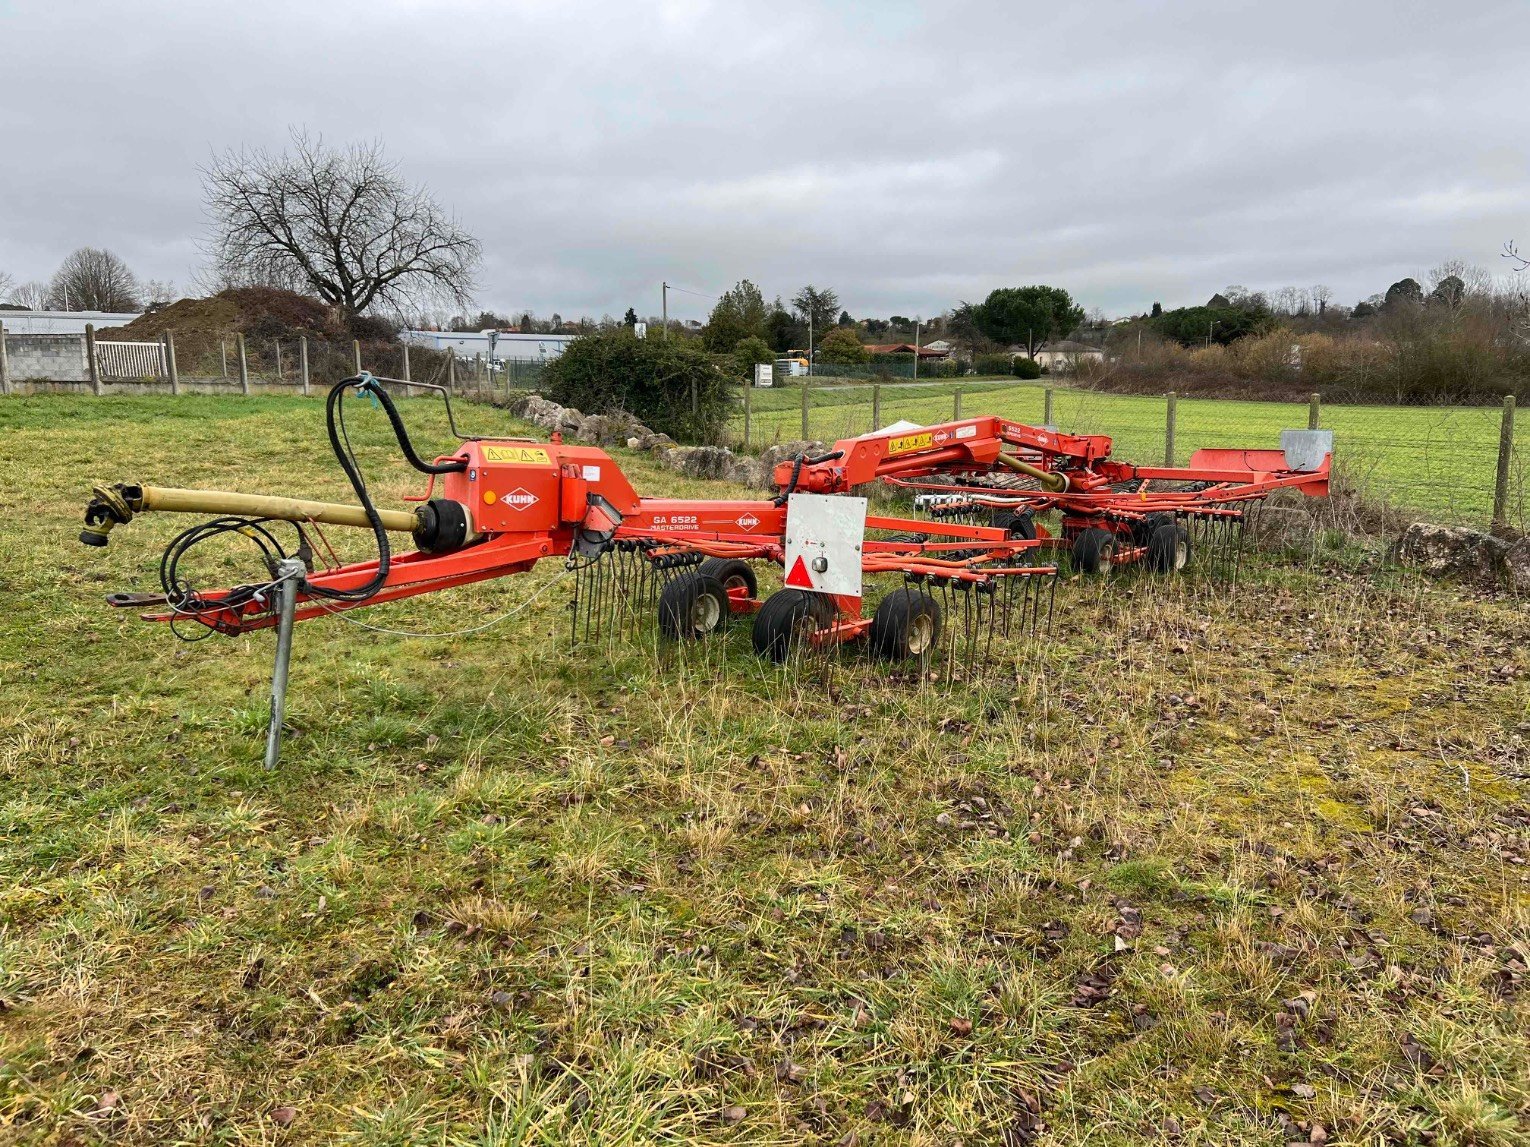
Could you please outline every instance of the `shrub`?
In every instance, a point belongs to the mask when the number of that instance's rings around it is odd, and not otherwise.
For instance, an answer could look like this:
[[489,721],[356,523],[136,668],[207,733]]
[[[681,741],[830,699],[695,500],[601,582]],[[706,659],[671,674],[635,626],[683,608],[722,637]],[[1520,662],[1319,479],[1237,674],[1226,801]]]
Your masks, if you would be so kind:
[[542,373],[542,387],[550,400],[592,414],[630,413],[652,429],[684,442],[712,442],[721,439],[735,401],[734,385],[699,345],[674,339],[638,339],[628,326],[579,336]]
[[1014,376],[1023,379],[1037,379],[1041,377],[1042,371],[1040,365],[1028,356],[1016,355],[1011,362],[1011,369]]
[[870,354],[854,333],[844,328],[836,328],[828,333],[820,340],[818,348],[818,361],[827,364],[855,364],[869,362]]

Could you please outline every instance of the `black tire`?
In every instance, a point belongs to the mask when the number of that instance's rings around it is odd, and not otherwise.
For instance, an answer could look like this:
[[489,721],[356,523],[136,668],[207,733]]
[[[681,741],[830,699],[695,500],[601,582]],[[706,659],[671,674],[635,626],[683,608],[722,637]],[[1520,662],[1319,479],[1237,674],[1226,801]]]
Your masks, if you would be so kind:
[[1172,575],[1180,572],[1189,564],[1191,553],[1191,542],[1188,529],[1171,520],[1159,525],[1150,538],[1148,544],[1147,561],[1150,569],[1159,574]]
[[1116,538],[1110,531],[1097,527],[1090,527],[1080,532],[1072,547],[1072,566],[1074,572],[1090,575],[1108,574],[1113,564],[1116,550]]
[[729,614],[727,593],[722,583],[713,577],[696,572],[672,580],[661,592],[658,607],[659,629],[666,638],[682,641],[696,640],[719,629]]
[[[1002,509],[996,509],[989,520],[991,526],[1005,529],[1011,539],[1034,540],[1039,536],[1032,512],[1026,509],[1018,512]],[[1024,566],[1034,565],[1037,554],[1037,549],[1026,549],[1015,559],[1018,564]]]
[[777,663],[786,661],[813,631],[825,627],[833,620],[835,613],[833,604],[820,594],[794,589],[782,589],[769,597],[756,615],[752,631],[752,643],[757,653]]
[[888,594],[878,606],[869,633],[872,648],[877,655],[892,660],[902,660],[927,655],[936,647],[942,627],[942,617],[939,605],[933,597],[921,590],[906,587]]
[[1133,544],[1140,546],[1145,546],[1149,544],[1154,533],[1162,525],[1175,523],[1175,517],[1172,513],[1164,512],[1150,514],[1141,519],[1132,522],[1131,527]]
[[751,565],[742,559],[708,558],[702,562],[697,571],[700,575],[713,577],[723,585],[725,590],[742,586],[747,588],[749,598],[755,598],[758,594],[757,578]]

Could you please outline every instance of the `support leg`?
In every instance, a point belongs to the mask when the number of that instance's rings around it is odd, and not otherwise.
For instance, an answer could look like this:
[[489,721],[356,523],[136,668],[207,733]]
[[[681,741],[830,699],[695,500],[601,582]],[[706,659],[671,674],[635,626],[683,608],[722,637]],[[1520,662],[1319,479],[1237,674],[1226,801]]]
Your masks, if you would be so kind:
[[285,703],[298,585],[307,568],[299,558],[285,558],[278,563],[278,601],[279,619],[273,675],[269,730],[264,762],[267,769],[275,769],[279,759],[285,711]]

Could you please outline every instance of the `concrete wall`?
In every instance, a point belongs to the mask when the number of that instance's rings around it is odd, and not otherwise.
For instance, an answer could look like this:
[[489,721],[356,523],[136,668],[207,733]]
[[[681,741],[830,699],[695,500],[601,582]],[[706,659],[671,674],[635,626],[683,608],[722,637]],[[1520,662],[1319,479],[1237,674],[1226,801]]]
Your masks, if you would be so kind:
[[89,373],[86,355],[86,341],[83,335],[64,334],[52,335],[17,335],[6,329],[5,344],[8,374],[11,381],[46,380],[65,382],[89,382]]
[[127,313],[80,311],[24,311],[0,309],[0,322],[10,334],[84,334],[85,324],[93,324],[98,332],[126,325],[141,316],[137,314]]

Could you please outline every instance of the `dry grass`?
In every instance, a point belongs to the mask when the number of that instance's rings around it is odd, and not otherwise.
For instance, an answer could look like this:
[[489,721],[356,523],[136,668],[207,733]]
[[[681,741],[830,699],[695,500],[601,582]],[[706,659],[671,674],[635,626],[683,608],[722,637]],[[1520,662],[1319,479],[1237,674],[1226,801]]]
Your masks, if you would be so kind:
[[[2,406],[6,619],[0,632],[0,1133],[18,1142],[462,1144],[696,1142],[785,1143],[1528,1143],[1527,962],[1527,622],[1520,607],[1399,579],[1252,563],[1241,587],[1067,584],[1059,589],[1056,636],[971,691],[922,687],[853,658],[822,678],[762,668],[740,630],[707,650],[565,649],[558,589],[511,623],[458,642],[407,641],[324,621],[299,629],[290,744],[280,772],[260,769],[269,636],[185,645],[100,605],[102,590],[145,586],[171,522],[135,521],[101,554],[75,545],[75,516],[93,476],[342,496],[314,401],[20,399]],[[434,630],[486,620],[532,594],[552,571],[372,611],[371,621]],[[370,430],[362,449],[389,496],[411,484]],[[706,489],[623,457],[641,489]],[[408,416],[440,431],[423,402]]]

